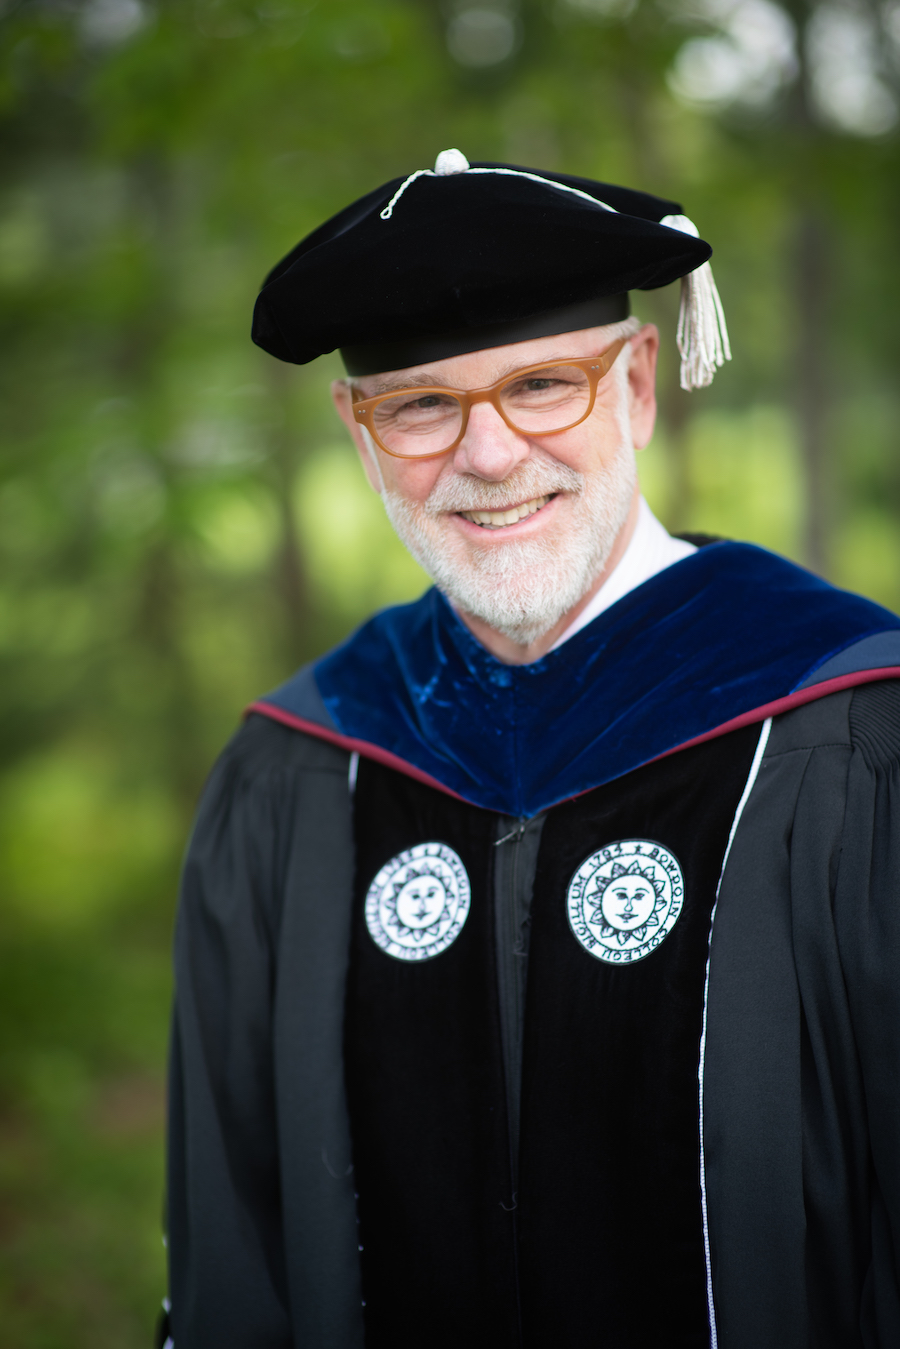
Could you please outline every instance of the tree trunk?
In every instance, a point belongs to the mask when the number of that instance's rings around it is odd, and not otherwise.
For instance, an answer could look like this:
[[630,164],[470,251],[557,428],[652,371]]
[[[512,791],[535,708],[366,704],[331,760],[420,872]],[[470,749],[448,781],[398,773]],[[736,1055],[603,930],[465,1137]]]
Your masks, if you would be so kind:
[[306,634],[309,605],[309,595],[292,502],[292,491],[299,459],[297,438],[291,427],[291,369],[282,362],[271,358],[267,364],[270,385],[277,414],[271,434],[271,461],[273,481],[281,522],[281,541],[275,564],[275,577],[283,613],[282,647],[288,664],[292,669],[309,656]]
[[830,394],[826,333],[829,272],[827,237],[824,220],[814,205],[807,205],[800,215],[797,225],[794,273],[797,316],[796,389],[796,407],[806,491],[803,555],[806,565],[818,574],[826,575],[829,569],[832,516],[832,468],[829,449]]

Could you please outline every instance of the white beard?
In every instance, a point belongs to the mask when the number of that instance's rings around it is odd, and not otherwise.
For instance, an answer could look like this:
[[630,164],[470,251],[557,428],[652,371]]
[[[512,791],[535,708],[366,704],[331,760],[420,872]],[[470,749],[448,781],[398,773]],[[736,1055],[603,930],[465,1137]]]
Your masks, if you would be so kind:
[[[460,610],[477,618],[521,646],[527,646],[547,633],[584,597],[604,569],[631,507],[637,477],[633,445],[619,418],[620,445],[612,462],[586,477],[539,449],[501,482],[491,482],[469,474],[439,479],[425,503],[415,503],[386,488],[383,493],[385,508],[396,533],[433,581]],[[565,528],[537,539],[513,540],[481,549],[453,534],[444,522],[448,512],[495,509],[562,491],[574,500]]]

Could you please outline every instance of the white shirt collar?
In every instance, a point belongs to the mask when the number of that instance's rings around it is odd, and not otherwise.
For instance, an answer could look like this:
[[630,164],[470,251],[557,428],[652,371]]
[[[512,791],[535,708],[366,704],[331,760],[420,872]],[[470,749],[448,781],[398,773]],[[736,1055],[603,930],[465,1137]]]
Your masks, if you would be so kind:
[[653,514],[643,497],[640,497],[637,522],[632,537],[620,561],[586,607],[556,641],[551,649],[556,649],[629,592],[672,564],[683,559],[696,551],[695,545],[671,536]]

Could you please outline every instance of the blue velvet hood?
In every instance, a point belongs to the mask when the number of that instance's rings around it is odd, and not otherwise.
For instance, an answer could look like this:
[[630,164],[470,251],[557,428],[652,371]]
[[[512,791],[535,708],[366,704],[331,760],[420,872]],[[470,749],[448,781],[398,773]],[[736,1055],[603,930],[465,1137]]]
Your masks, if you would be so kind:
[[382,762],[478,806],[526,818],[666,754],[840,689],[872,680],[900,676],[900,618],[872,602],[839,589],[764,549],[742,543],[716,542],[672,565],[626,595],[557,649],[527,666],[504,665],[481,646],[435,588],[415,602],[377,614],[341,645],[248,709]]

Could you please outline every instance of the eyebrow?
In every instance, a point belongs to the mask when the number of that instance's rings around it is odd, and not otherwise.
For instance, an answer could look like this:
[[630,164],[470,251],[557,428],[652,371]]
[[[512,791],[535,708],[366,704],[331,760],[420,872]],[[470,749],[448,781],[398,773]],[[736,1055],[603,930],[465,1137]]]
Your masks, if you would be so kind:
[[383,393],[398,391],[418,387],[451,387],[443,384],[430,375],[424,373],[418,375],[410,376],[405,379],[390,379],[379,381],[373,391],[373,396]]
[[[380,380],[370,396],[421,387],[431,387],[456,389],[457,386],[443,383],[431,373],[425,372],[403,378]],[[518,370],[536,366],[549,366],[561,361],[580,358],[554,353],[539,361],[531,362],[524,365],[514,362],[508,362],[505,367],[499,367],[489,384],[493,384]]]

